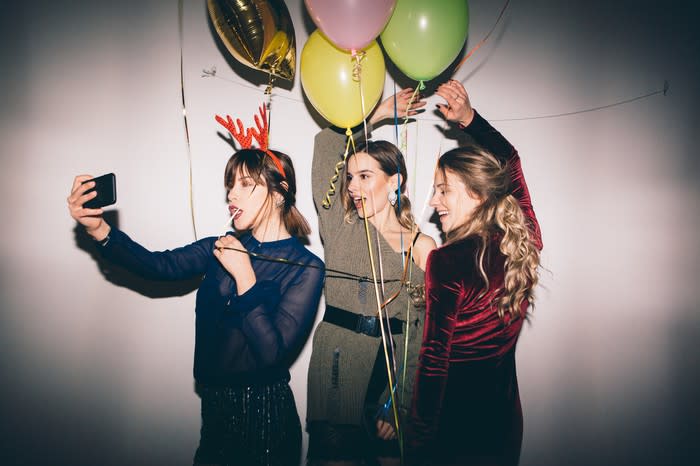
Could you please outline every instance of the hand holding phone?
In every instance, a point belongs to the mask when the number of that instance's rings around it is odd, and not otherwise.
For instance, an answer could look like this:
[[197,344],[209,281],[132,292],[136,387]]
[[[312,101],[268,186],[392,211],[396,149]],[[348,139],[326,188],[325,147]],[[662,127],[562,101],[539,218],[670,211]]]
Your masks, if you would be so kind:
[[87,191],[85,194],[96,191],[98,195],[84,203],[83,207],[91,209],[101,208],[116,203],[116,178],[113,172],[82,182],[84,184],[92,181],[96,183],[93,189]]
[[[116,193],[113,173],[101,177],[93,178],[89,175],[79,175],[74,178],[70,194],[67,199],[68,209],[72,218],[85,227],[86,232],[97,241],[103,241],[109,234],[111,227],[103,220],[101,206],[110,204],[116,202]],[[89,207],[90,204],[97,205],[97,207]],[[99,200],[93,203],[95,197]],[[91,183],[86,186],[85,183]]]

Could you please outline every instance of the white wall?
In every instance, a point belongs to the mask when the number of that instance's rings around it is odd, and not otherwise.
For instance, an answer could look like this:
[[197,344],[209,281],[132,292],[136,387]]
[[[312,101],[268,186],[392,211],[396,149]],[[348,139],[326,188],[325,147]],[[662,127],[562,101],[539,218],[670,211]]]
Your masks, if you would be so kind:
[[[697,177],[699,47],[692,8],[683,3],[538,0],[513,3],[492,38],[455,76],[466,83],[475,106],[519,148],[545,240],[543,285],[532,324],[525,329],[518,350],[519,377],[526,419],[522,465],[685,464],[698,452],[692,441],[700,431],[696,393],[700,380],[695,342],[700,337],[697,228],[700,223]],[[173,248],[194,240],[188,197],[188,156],[180,97],[178,14],[177,1],[121,2],[18,2],[1,10],[0,203],[3,219],[0,343],[3,464],[189,464],[198,440],[199,408],[192,377],[194,285],[152,284],[121,274],[105,276],[67,213],[65,201],[74,174],[116,172],[119,200],[114,212],[120,227],[149,248]],[[185,2],[184,21],[185,92],[191,141],[195,222],[199,236],[221,233],[226,217],[221,174],[231,149],[219,135],[213,114],[229,113],[249,120],[262,98],[262,75],[243,69],[219,49],[207,21],[204,2]],[[317,229],[308,181],[313,136],[322,122],[303,102],[298,70],[292,90],[276,88],[273,103],[272,145],[292,155],[300,179],[299,206]],[[437,153],[455,144],[439,136],[437,116],[425,113],[409,130],[409,167],[419,166],[413,205],[420,211],[431,182],[430,171]],[[502,2],[471,1],[470,47],[486,34],[497,16]],[[670,81],[670,92],[604,110],[550,119],[496,121],[589,109],[661,89],[664,80]],[[292,382],[302,420],[305,412],[305,378],[310,348],[309,344],[293,368]],[[288,0],[300,51],[312,28],[301,0]],[[202,77],[202,70],[215,66],[218,78]],[[393,140],[392,129],[384,127],[377,135]],[[316,234],[309,248],[323,254]],[[385,96],[393,89],[390,75]]]

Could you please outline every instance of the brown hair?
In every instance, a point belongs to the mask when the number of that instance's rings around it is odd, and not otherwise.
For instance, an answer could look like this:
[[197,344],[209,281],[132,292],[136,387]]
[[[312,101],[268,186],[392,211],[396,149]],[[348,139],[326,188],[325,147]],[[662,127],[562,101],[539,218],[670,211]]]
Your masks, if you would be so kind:
[[481,201],[467,221],[449,232],[446,244],[471,236],[480,238],[480,246],[476,259],[479,270],[488,290],[489,279],[484,269],[484,260],[489,244],[496,233],[500,235],[499,250],[506,257],[505,266],[504,285],[497,303],[497,313],[502,319],[506,315],[522,317],[521,305],[526,300],[531,303],[534,296],[533,290],[538,281],[539,251],[533,239],[532,227],[514,196],[510,194],[511,190],[510,164],[500,162],[492,154],[477,146],[466,146],[450,150],[439,158],[437,169],[444,175],[449,172],[457,176],[467,188],[469,195]]
[[240,169],[244,169],[257,183],[264,184],[268,190],[268,201],[271,201],[273,193],[278,193],[283,197],[282,220],[288,232],[293,236],[300,237],[307,236],[311,231],[307,221],[295,206],[296,200],[296,184],[294,167],[288,155],[277,151],[271,151],[277,156],[283,167],[286,177],[281,174],[271,158],[262,150],[252,148],[241,150],[232,155],[225,168],[224,179],[225,186],[229,191],[233,186],[236,174]]
[[[398,174],[400,178],[400,186],[396,194],[400,196],[398,202],[393,206],[398,220],[401,226],[408,229],[412,229],[416,228],[409,198],[405,193],[406,187],[407,171],[403,155],[399,149],[393,144],[387,141],[381,140],[377,141],[360,142],[355,149],[355,153],[365,152],[379,164],[382,171],[388,176],[392,176]],[[345,209],[345,220],[350,223],[356,210],[348,192],[346,187],[347,182],[344,176],[341,180],[341,190],[342,202]],[[348,158],[349,159],[355,154],[351,154]],[[345,170],[347,170],[347,162]]]

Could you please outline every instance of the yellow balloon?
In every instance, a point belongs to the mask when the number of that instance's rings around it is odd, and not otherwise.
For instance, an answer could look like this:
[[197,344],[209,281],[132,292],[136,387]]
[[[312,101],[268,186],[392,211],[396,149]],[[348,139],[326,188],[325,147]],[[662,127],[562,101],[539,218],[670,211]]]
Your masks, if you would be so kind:
[[245,65],[291,81],[294,79],[296,54],[295,35],[292,21],[283,0],[208,0],[208,10],[213,24],[220,38],[234,58]]
[[[359,67],[351,53],[338,48],[331,43],[320,31],[316,30],[311,34],[302,51],[300,64],[301,82],[307,97],[317,111],[332,124],[344,128],[350,128],[359,124],[371,111],[380,99],[384,87],[385,73],[384,59],[378,43],[374,39],[362,52]],[[360,82],[362,89],[360,93]]]

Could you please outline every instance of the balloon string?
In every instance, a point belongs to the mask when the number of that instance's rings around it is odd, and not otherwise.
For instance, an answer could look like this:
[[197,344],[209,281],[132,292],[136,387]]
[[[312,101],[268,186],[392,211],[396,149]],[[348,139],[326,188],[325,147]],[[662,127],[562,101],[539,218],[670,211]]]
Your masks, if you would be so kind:
[[[365,195],[361,192],[363,215],[371,265],[378,308],[378,318],[380,325],[386,368],[388,377],[389,387],[394,386],[392,374],[396,374],[396,361],[394,352],[392,350],[391,361],[389,357],[388,345],[393,341],[391,336],[388,313],[384,312],[385,323],[383,320],[382,311],[382,306],[385,290],[384,286],[383,265],[379,229],[375,227],[376,233],[377,248],[379,257],[379,266],[381,289],[381,298],[380,296],[379,287],[377,283],[376,268],[374,261],[369,231],[369,226],[365,206]],[[355,64],[353,68],[353,79],[357,81],[359,85],[361,109],[363,117],[363,123],[365,143],[368,141],[367,122],[366,118],[365,103],[361,78],[361,62],[366,53],[358,53],[352,52],[355,59]],[[394,394],[392,391],[391,396],[393,404],[394,419],[396,428],[397,435],[400,439],[400,426],[397,407],[394,401]],[[401,460],[403,464],[403,447],[400,441],[399,445]],[[373,208],[377,209],[374,197],[374,192],[372,192],[372,198]],[[355,148],[353,143],[353,153]]]
[[269,73],[268,79],[268,83],[264,93],[267,97],[267,101],[265,105],[267,110],[267,119],[268,147],[270,146],[269,141],[270,141],[271,123],[271,111],[272,91],[274,83],[275,76],[273,75],[274,69]]
[[[366,213],[364,193],[361,192],[361,204],[363,213],[363,217],[367,243],[369,251],[370,263],[375,292],[375,296],[377,304],[378,319],[380,324],[380,328],[388,379],[388,386],[393,388],[392,366],[389,359],[387,337],[382,316],[382,301],[380,300],[379,289],[377,279],[376,269],[369,231],[369,226]],[[399,417],[393,391],[390,392],[397,436],[400,431]],[[403,464],[403,450],[401,442],[399,445]]]
[[178,5],[178,27],[179,37],[180,59],[180,74],[181,96],[182,111],[184,124],[188,161],[188,193],[192,226],[195,240],[198,240],[195,218],[193,195],[193,170],[191,144],[188,124],[186,104],[184,79],[183,36],[183,19],[184,15],[183,10],[183,0],[179,0]]
[[[409,293],[407,301],[404,338],[404,350],[401,373],[401,388],[400,399],[405,401],[406,391],[405,393],[408,362],[408,349],[410,337],[411,317],[411,297]],[[412,276],[413,256],[413,248],[411,247],[407,258],[408,262],[406,263],[409,268],[409,283]],[[403,431],[397,433],[397,435],[401,453],[403,453]],[[418,234],[416,225],[414,222],[411,232],[411,239],[413,242],[414,235]],[[407,290],[407,295],[409,291]]]
[[[296,266],[326,270],[326,278],[346,279],[361,282],[370,282],[371,278],[365,276],[361,276],[353,273],[327,267],[325,265],[321,266],[291,260],[284,258],[271,256],[242,249],[231,247],[220,247],[216,249],[223,249],[230,250],[249,255],[253,258],[264,261]],[[397,279],[386,279],[385,283],[399,283],[400,286],[406,286],[410,289],[414,288],[412,284],[403,281],[405,277]],[[338,275],[331,275],[327,272],[333,273]]]
[[394,127],[395,139],[395,143],[398,148],[399,145],[399,134],[398,130],[399,126],[398,118],[397,97],[396,99],[397,90],[396,83],[394,80],[393,85],[394,93],[393,97],[394,107]]
[[352,57],[355,61],[353,68],[353,80],[358,82],[360,97],[361,110],[363,117],[363,127],[364,131],[365,143],[369,140],[368,139],[367,121],[365,117],[366,114],[365,109],[365,102],[361,78],[361,74],[362,69],[361,62],[366,56],[366,52],[363,51],[359,52],[353,51]]
[[334,168],[334,173],[329,182],[330,186],[326,193],[322,202],[322,207],[326,209],[330,209],[332,203],[331,196],[336,195],[336,188],[335,184],[338,180],[342,171],[345,166],[351,144],[354,151],[355,145],[350,128],[346,128],[346,133],[347,141],[343,159],[336,164]]
[[[639,100],[651,97],[658,94],[662,94],[665,96],[670,88],[669,82],[665,79],[663,88],[656,91],[628,99],[592,108],[549,115],[519,117],[515,118],[501,118],[503,119],[488,118],[492,122],[515,121],[523,121],[550,118],[556,118],[590,112],[594,112],[629,103]],[[218,76],[215,66],[210,69],[203,69],[201,78],[207,78],[211,77],[223,80],[237,86],[257,92],[264,92],[258,88],[240,83],[228,78]],[[275,93],[275,97],[295,102],[300,104],[304,104],[303,100],[298,99]],[[444,121],[443,119],[422,117],[418,118],[414,118],[418,122]]]
[[[385,303],[385,295],[386,293],[385,286],[382,249],[380,237],[380,228],[375,227],[375,235],[378,259],[381,291],[381,302]],[[386,311],[384,317],[386,321],[387,328],[387,332],[389,336],[389,341],[393,341],[388,314]],[[394,372],[396,373],[396,358],[394,353],[392,350],[391,357]],[[376,204],[374,191],[371,191],[372,203],[376,209]]]
[[401,143],[400,148],[402,153],[405,154],[407,147],[407,126],[409,119],[408,110],[414,102],[420,90],[420,86],[417,86],[408,102],[406,113],[402,126],[401,131]]
[[569,112],[555,114],[526,117],[517,118],[495,119],[491,119],[488,121],[520,121],[555,118],[574,115],[602,110],[629,103],[659,94],[666,96],[670,86],[669,82],[665,79],[663,88],[646,94],[613,103],[592,108]]
[[[380,239],[380,229],[377,225],[375,228],[375,238],[377,246],[378,256],[379,269],[381,292],[381,301],[379,302],[384,302],[385,292],[384,282],[383,277],[383,258]],[[377,209],[376,208],[375,195],[373,190],[371,193],[373,208]],[[376,215],[376,209],[375,212]]]
[[454,76],[460,68],[471,56],[474,53],[485,43],[493,32],[503,16],[507,7],[509,4],[510,0],[506,0],[505,4],[504,4],[496,21],[489,32],[487,34],[476,46],[472,48],[456,66],[452,74]]
[[[398,110],[398,106],[396,94],[397,94],[396,81],[393,81],[393,86],[394,90],[393,99],[394,127],[395,139],[395,143],[398,148],[399,145],[399,135]],[[401,178],[400,165],[397,160],[398,194],[398,208],[399,214],[401,211]],[[403,229],[401,229],[400,236],[400,247],[402,262],[405,258],[405,248],[403,238]]]

